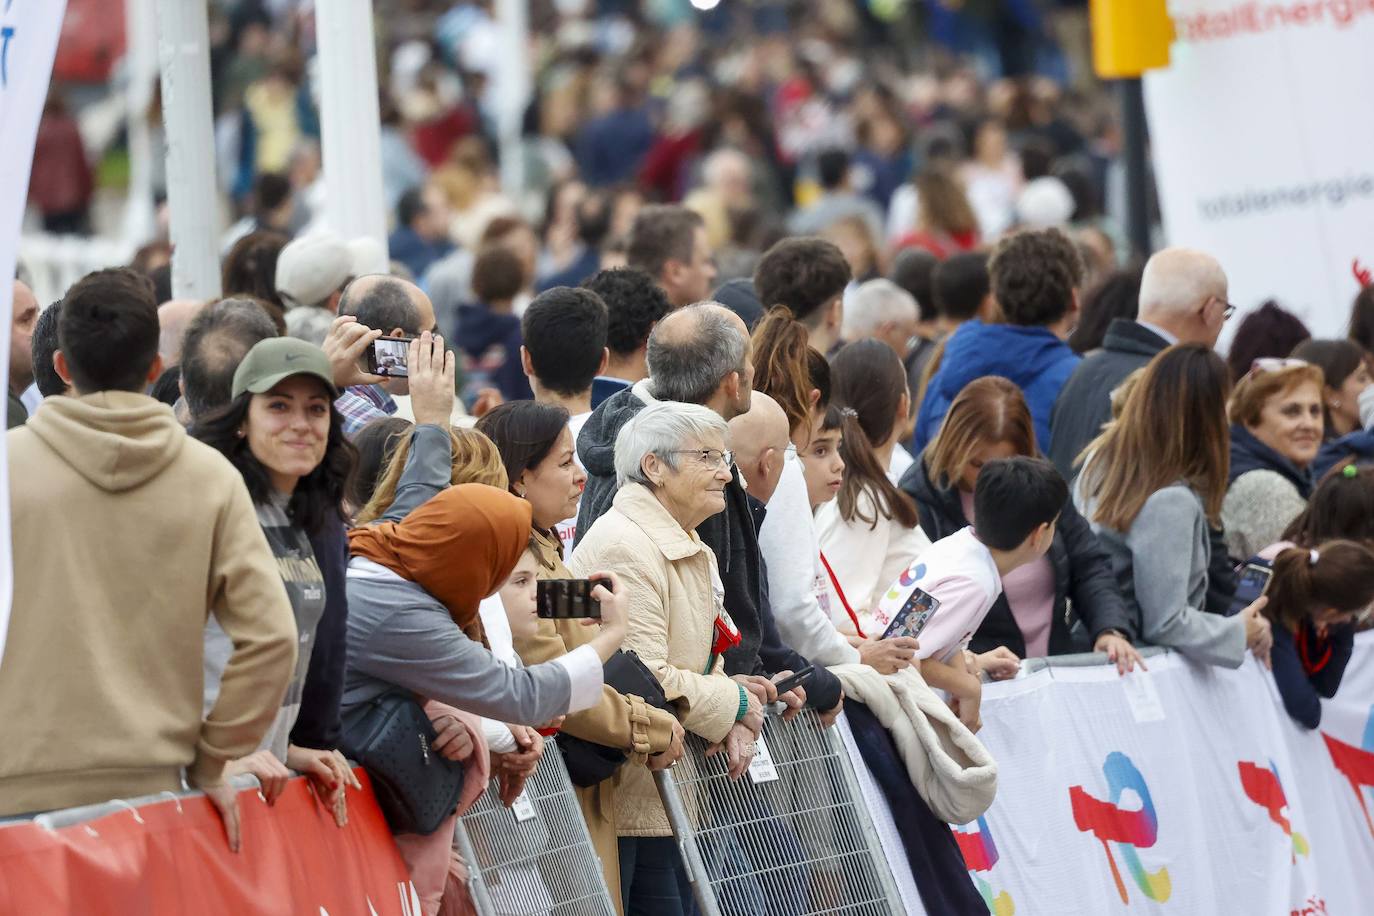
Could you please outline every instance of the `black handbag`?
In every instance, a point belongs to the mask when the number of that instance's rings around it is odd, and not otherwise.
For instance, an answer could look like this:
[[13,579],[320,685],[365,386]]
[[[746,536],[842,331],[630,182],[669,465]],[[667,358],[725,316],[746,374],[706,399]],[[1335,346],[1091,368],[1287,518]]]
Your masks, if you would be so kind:
[[345,716],[341,745],[347,755],[361,764],[369,776],[382,811],[393,833],[431,834],[456,810],[463,786],[464,769],[461,763],[443,758],[432,746],[437,734],[429,718],[412,693],[394,689],[362,704]]
[[[622,750],[561,733],[557,740],[572,782],[577,786],[585,788],[599,783],[613,776],[629,757]],[[633,651],[620,650],[613,654],[603,667],[603,682],[623,695],[636,696],[652,707],[671,711],[671,707],[658,681]]]

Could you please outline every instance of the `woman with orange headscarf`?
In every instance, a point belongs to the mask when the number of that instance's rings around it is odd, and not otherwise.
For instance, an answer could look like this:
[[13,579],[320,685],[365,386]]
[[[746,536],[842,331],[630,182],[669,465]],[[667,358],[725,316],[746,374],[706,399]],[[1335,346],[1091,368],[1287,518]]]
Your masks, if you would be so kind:
[[467,711],[505,721],[535,725],[596,704],[601,698],[601,664],[618,649],[627,629],[618,584],[612,573],[595,577],[610,581],[592,592],[601,603],[601,632],[586,646],[543,665],[514,670],[503,665],[480,643],[479,602],[497,591],[529,543],[530,505],[506,492],[476,483],[446,489],[399,521],[387,515],[382,523],[350,531],[348,665],[343,704],[343,714],[397,686]]
[[[481,600],[498,591],[529,544],[530,504],[502,490],[481,484],[464,484],[447,488],[411,512],[402,500],[394,504],[379,523],[350,531],[348,662],[342,716],[345,722],[370,700],[397,687],[414,692],[421,701],[428,700],[501,721],[535,725],[597,704],[602,696],[602,663],[620,647],[627,628],[622,589],[613,574],[596,575],[610,585],[598,585],[592,593],[601,603],[601,630],[588,644],[556,660],[525,668],[507,668],[483,645],[478,610]],[[425,913],[437,912],[449,860],[442,848],[435,856],[427,837],[403,836],[402,852],[424,897]]]

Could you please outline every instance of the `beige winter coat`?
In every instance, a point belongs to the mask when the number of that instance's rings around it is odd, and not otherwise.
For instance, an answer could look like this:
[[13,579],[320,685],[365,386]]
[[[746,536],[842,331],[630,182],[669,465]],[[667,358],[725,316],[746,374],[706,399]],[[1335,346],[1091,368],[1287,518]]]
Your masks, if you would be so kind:
[[[582,539],[573,558],[572,572],[581,577],[603,569],[617,572],[629,594],[629,633],[623,648],[634,651],[659,680],[669,701],[675,703],[684,728],[713,743],[723,739],[740,716],[741,688],[724,674],[722,658],[711,656],[715,620],[722,607],[715,556],[694,532],[685,532],[645,486],[631,483],[620,488],[611,507]],[[625,766],[618,772],[616,794],[617,824],[620,836],[668,836],[671,832],[651,774],[644,766]]]

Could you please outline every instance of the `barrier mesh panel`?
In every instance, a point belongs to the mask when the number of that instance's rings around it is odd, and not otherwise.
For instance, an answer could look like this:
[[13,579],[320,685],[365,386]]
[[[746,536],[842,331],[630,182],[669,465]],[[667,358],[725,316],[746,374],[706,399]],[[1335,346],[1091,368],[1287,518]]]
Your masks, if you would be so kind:
[[704,911],[731,916],[800,916],[804,914],[899,914],[903,911],[856,783],[848,757],[833,730],[823,729],[815,713],[809,710],[788,723],[772,713],[766,719],[760,752],[751,770],[735,782],[728,779],[725,754],[707,757],[705,742],[691,736],[685,758],[659,779],[659,787]]
[[537,770],[526,785],[524,795],[512,809],[501,805],[494,783],[460,820],[455,838],[470,868],[474,902],[482,916],[616,916],[601,870],[556,741],[549,741]]

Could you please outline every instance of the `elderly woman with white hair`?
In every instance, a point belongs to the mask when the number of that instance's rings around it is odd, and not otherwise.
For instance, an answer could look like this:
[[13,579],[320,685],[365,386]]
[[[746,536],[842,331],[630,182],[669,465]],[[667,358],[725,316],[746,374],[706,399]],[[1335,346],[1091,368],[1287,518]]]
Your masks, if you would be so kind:
[[[727,424],[715,411],[693,404],[662,402],[644,408],[620,430],[615,443],[615,464],[619,487],[611,508],[595,522],[578,546],[570,567],[576,576],[607,568],[617,571],[630,598],[629,633],[624,643],[654,674],[686,728],[727,753],[730,776],[737,779],[748,767],[764,716],[756,698],[725,674],[721,653],[739,638],[723,606],[723,591],[714,554],[696,534],[696,526],[725,508],[724,489],[731,479],[731,455],[726,446]],[[641,767],[624,767],[617,776],[616,813],[625,912],[654,912],[656,916],[677,916],[685,910],[691,892],[651,772]]]

